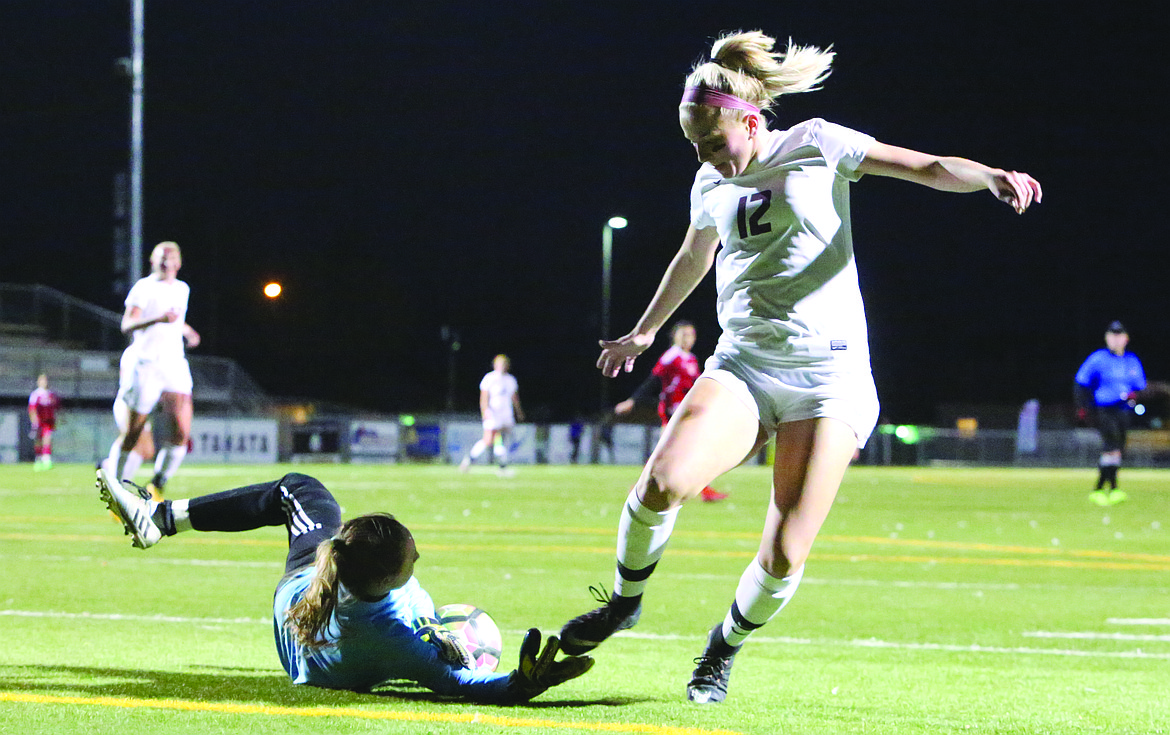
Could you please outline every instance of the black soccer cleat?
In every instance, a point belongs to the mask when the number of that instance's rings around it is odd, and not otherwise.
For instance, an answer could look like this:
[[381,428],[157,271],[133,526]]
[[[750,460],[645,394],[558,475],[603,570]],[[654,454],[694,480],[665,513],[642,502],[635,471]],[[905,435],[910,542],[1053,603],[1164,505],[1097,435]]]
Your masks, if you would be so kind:
[[696,666],[687,689],[687,697],[689,701],[702,704],[714,704],[723,702],[726,697],[731,667],[740,647],[731,647],[723,639],[721,623],[709,633],[708,643],[703,655],[693,660]]
[[592,650],[616,632],[631,628],[639,621],[641,610],[641,595],[634,597],[625,597],[607,594],[603,586],[599,589],[591,586],[589,589],[593,596],[602,606],[575,618],[566,623],[560,631],[560,649],[569,656],[579,656]]

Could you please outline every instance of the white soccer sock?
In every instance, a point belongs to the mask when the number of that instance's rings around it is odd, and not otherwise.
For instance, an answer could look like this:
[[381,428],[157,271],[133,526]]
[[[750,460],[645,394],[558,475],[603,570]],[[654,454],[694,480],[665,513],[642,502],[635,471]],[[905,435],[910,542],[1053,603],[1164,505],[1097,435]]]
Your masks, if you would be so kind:
[[502,442],[493,446],[493,455],[497,463],[502,467],[506,466],[508,459],[508,452],[507,448]]
[[469,453],[469,457],[473,460],[478,460],[483,454],[487,447],[487,446],[482,439],[474,444]]
[[192,530],[188,508],[190,501],[186,499],[171,501],[171,510],[176,532]]
[[126,477],[123,473],[127,454],[122,452],[122,446],[121,435],[114,440],[111,446],[107,459],[103,464],[104,468],[120,479]]
[[678,507],[662,512],[654,511],[645,507],[638,498],[636,491],[632,489],[623,508],[619,522],[617,549],[618,568],[615,573],[614,594],[624,596],[635,596],[643,593],[649,576],[663,553],[673,529],[679,511]]
[[783,609],[794,594],[803,576],[804,566],[782,578],[777,578],[768,573],[760,564],[758,558],[754,558],[742,575],[736,591],[735,601],[722,624],[722,633],[725,640],[732,647],[739,647],[752,632],[762,626]]
[[122,474],[121,479],[133,480],[144,461],[144,457],[136,451],[133,450],[127,454]]
[[168,480],[175,474],[187,453],[187,446],[184,444],[167,446],[160,450],[157,455],[155,461],[155,474],[162,474],[164,481]]

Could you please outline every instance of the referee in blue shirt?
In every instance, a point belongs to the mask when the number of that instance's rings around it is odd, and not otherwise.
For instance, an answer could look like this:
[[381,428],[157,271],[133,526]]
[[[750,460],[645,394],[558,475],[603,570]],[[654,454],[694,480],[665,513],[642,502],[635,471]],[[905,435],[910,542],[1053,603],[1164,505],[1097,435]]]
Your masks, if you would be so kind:
[[[1128,496],[1117,488],[1117,478],[1126,442],[1126,434],[1137,399],[1137,392],[1147,387],[1143,366],[1137,356],[1126,351],[1129,336],[1121,321],[1112,321],[1105,334],[1106,347],[1093,351],[1076,373],[1074,391],[1078,419],[1086,420],[1092,408],[1095,424],[1102,438],[1103,446],[1099,461],[1099,474],[1095,489],[1090,495],[1091,500],[1100,506],[1113,505],[1125,500]],[[1106,482],[1110,487],[1109,493],[1105,491]]]

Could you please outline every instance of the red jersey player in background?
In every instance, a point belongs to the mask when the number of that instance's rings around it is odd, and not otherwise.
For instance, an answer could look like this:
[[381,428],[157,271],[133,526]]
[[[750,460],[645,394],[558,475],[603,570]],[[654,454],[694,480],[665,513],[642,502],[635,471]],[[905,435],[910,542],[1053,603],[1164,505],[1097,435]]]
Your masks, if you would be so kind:
[[28,410],[34,442],[34,471],[49,470],[52,466],[51,452],[52,444],[52,434],[55,427],[56,413],[59,403],[57,396],[49,388],[49,380],[47,374],[40,374],[37,379],[37,388],[29,395]]
[[[646,401],[658,388],[658,414],[664,427],[702,372],[697,358],[691,351],[697,339],[697,330],[691,322],[679,320],[671,328],[672,346],[662,355],[653,367],[651,375],[636,389],[631,397],[617,404],[613,412],[619,416],[629,414],[638,403]],[[703,501],[714,502],[726,498],[728,494],[719,492],[710,487],[705,487],[701,493]]]

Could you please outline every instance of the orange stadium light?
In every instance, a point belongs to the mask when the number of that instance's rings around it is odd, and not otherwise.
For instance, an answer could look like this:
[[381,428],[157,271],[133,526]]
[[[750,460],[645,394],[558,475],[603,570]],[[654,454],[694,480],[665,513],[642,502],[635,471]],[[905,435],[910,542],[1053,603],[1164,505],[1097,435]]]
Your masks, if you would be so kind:
[[266,297],[270,299],[276,299],[282,294],[282,287],[280,283],[276,282],[270,282],[263,287],[263,292]]

